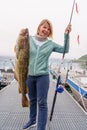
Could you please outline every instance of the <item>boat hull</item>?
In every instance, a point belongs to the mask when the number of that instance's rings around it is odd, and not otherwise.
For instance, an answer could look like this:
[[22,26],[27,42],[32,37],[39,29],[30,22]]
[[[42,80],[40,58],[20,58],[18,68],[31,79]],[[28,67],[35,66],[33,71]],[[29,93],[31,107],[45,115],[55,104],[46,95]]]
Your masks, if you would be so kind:
[[86,112],[87,110],[87,91],[83,88],[81,87],[77,84],[71,79],[68,78],[67,81],[67,83],[70,87],[72,91],[72,93],[77,102],[85,109]]

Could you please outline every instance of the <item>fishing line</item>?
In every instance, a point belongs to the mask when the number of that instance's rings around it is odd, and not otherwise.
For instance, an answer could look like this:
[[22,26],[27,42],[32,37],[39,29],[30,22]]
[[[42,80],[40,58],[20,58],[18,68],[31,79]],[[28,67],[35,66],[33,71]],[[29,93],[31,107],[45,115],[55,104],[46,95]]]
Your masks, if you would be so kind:
[[71,24],[73,14],[75,2],[75,0],[73,2],[73,4],[71,14],[69,24]]
[[[54,109],[56,101],[57,96],[57,92],[60,93],[62,93],[64,90],[62,86],[61,88],[62,83],[61,79],[61,75],[59,73],[57,80],[55,92],[54,94],[52,106],[50,114],[49,119],[48,125],[49,129],[50,130],[50,123],[52,120]],[[59,67],[58,72],[60,72],[61,65],[63,62],[65,55],[66,48],[66,44],[65,43],[64,50],[62,58],[62,62],[61,62]],[[72,9],[70,17],[69,24],[71,24],[73,13],[75,2],[75,0],[73,2],[73,4]],[[66,40],[67,40],[67,39],[66,38]],[[67,41],[66,42],[67,44]]]

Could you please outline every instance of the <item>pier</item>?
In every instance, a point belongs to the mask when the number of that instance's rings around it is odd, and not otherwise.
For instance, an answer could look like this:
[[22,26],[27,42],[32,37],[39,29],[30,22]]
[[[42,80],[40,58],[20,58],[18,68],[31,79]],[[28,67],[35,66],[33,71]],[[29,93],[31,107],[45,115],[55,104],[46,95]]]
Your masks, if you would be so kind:
[[[54,94],[56,86],[56,81],[51,78],[53,77],[50,77],[50,85],[48,99],[48,117],[47,128],[46,130],[87,130],[87,114],[80,106],[65,89],[64,92],[60,94],[61,93],[57,93],[57,97],[55,106],[53,115],[51,123],[49,120],[50,113],[52,105],[53,99]],[[29,112],[29,108],[23,108],[21,105],[21,94],[18,93],[18,85],[16,80],[13,80],[11,84],[5,87],[4,89],[0,90],[0,130],[21,130],[22,126],[27,122],[29,118],[28,119]],[[35,128],[31,128],[31,130],[36,130],[36,126]],[[50,129],[49,128],[50,126]]]

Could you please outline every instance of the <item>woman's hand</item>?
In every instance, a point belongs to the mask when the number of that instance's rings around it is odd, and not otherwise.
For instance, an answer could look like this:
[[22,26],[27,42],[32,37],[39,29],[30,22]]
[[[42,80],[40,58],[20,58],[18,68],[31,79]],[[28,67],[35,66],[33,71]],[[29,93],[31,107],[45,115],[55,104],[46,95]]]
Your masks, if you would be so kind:
[[19,35],[26,36],[24,35],[28,34],[28,28],[24,29],[21,30]]
[[72,29],[71,28],[71,24],[70,24],[66,27],[65,32],[67,34],[69,34],[70,33]]

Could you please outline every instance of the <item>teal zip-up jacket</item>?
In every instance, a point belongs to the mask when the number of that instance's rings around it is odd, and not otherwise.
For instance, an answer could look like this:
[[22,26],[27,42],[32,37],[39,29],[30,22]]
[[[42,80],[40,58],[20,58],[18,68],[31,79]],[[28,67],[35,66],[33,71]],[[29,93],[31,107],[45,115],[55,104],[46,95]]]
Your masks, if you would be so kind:
[[63,53],[64,51],[64,47],[66,43],[66,48],[65,53],[68,53],[69,49],[69,36],[68,34],[64,34],[64,46],[62,46],[56,43],[51,40],[47,39],[45,43],[40,47],[37,46],[33,38],[35,36],[30,36],[30,59],[29,66],[28,71],[29,69],[28,73],[29,75],[34,76],[45,75],[49,74],[49,68],[48,63],[49,57],[53,51],[54,52]]

